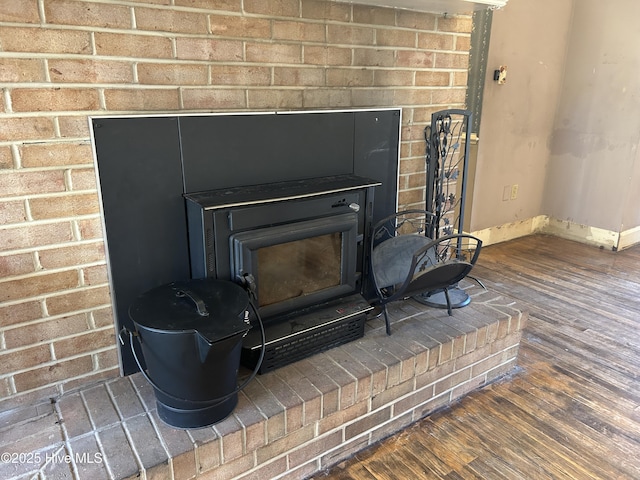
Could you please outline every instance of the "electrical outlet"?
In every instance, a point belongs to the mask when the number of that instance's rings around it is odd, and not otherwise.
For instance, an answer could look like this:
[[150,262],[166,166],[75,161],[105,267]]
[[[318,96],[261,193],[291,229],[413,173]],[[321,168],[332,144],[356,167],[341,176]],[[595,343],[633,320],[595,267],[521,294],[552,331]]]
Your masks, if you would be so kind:
[[509,201],[510,199],[511,193],[511,189],[512,189],[511,185],[507,185],[503,187],[503,190],[502,201]]
[[514,184],[513,186],[512,184],[510,198],[511,200],[515,200],[517,198],[518,194],[518,188],[519,188],[518,184]]

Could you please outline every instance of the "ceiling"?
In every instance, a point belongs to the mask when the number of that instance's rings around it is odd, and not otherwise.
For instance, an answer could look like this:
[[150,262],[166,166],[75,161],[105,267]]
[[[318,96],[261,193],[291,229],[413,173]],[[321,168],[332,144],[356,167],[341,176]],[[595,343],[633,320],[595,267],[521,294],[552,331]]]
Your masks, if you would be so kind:
[[436,13],[464,13],[484,9],[491,7],[502,7],[506,4],[508,0],[336,0],[338,1],[359,4],[397,8]]

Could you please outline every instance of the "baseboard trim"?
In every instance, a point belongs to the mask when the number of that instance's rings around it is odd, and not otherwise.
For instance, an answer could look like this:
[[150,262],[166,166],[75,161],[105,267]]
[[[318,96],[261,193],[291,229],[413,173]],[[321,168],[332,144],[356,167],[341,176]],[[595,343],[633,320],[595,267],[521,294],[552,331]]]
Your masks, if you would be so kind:
[[640,243],[640,226],[621,232],[618,246],[618,250],[625,249]]
[[615,251],[625,249],[640,243],[640,226],[620,233],[612,231],[541,215],[525,220],[502,225],[472,232],[473,235],[481,239],[484,245],[489,245],[506,241],[537,233],[548,234]]
[[490,245],[526,236],[540,232],[548,221],[548,217],[544,216],[539,216],[522,221],[505,224],[498,226],[472,232],[471,234],[481,239],[484,245]]

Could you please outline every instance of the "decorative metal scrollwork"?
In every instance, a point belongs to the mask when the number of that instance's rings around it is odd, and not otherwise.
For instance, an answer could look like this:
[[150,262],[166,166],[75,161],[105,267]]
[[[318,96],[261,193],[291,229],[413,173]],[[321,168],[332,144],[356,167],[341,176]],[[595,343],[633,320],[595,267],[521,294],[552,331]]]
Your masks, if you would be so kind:
[[437,112],[432,115],[431,124],[425,128],[426,154],[426,210],[434,214],[434,225],[428,236],[432,238],[439,238],[444,235],[462,233],[463,229],[466,172],[468,163],[469,145],[469,128],[471,120],[471,111],[452,109]]

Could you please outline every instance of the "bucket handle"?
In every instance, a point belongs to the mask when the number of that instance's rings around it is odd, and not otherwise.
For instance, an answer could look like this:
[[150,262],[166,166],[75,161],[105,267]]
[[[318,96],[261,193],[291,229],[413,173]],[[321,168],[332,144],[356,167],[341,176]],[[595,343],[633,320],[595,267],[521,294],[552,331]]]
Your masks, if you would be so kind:
[[175,292],[177,297],[182,298],[187,297],[195,304],[197,312],[200,316],[209,316],[209,312],[207,311],[205,302],[194,292],[188,289],[179,289],[174,287]]
[[161,388],[152,380],[147,372],[143,369],[135,349],[133,338],[138,335],[125,327],[119,331],[119,339],[122,345],[126,344],[122,336],[126,333],[129,337],[129,343],[135,362],[143,376],[151,385],[155,389],[173,400],[201,404],[206,404],[212,407],[222,403],[245,388],[256,376],[262,364],[266,347],[266,338],[263,323],[257,309],[250,299],[249,304],[256,316],[260,328],[262,348],[256,366],[250,376],[239,386],[233,391],[223,396],[208,400],[193,400],[177,397],[167,392]]

